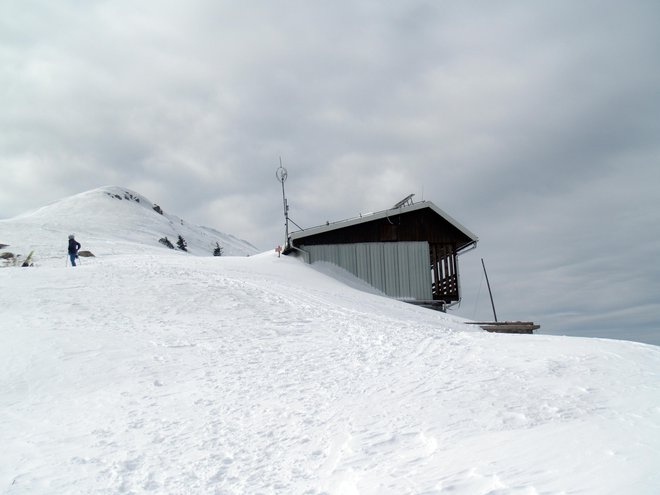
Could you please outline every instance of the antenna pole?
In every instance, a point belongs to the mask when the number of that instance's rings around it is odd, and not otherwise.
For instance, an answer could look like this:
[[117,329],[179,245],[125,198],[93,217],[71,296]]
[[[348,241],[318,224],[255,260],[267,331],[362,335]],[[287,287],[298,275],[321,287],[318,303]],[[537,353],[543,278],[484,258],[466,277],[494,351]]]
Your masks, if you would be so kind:
[[488,276],[486,270],[485,264],[483,258],[481,258],[481,260],[485,276],[490,297],[492,309],[493,310],[494,318],[495,322],[498,322],[497,317],[493,300],[491,289],[489,282]]
[[281,157],[279,158],[280,164],[279,168],[276,171],[276,176],[277,180],[281,182],[282,189],[283,205],[284,214],[285,220],[285,245],[288,245],[289,241],[289,223],[288,212],[289,208],[285,193],[284,181],[286,181],[288,174],[286,169],[282,166],[282,162]]

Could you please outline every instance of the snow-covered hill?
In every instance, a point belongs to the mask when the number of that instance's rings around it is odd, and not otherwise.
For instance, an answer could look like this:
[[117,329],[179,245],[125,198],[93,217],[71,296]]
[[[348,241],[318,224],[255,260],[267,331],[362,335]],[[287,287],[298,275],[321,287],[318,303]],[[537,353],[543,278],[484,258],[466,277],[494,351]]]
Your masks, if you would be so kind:
[[[118,239],[78,218],[80,229],[104,256],[88,259],[75,269],[48,257],[32,268],[0,268],[0,494],[280,494],[335,495],[463,494],[467,495],[574,494],[658,494],[660,490],[660,347],[631,342],[537,335],[504,335],[481,332],[456,317],[399,302],[366,291],[297,260],[270,253],[236,257],[191,256],[139,242],[161,232],[143,224],[132,238],[125,225],[134,225],[135,204],[108,198],[126,210],[114,226]],[[69,229],[75,208],[59,203],[61,219],[50,209],[48,223],[58,241]],[[18,220],[3,223],[1,236],[16,240],[28,224]],[[102,190],[88,214],[111,223]],[[25,217],[35,224],[43,211]]]
[[243,256],[255,254],[259,251],[248,242],[210,228],[193,225],[166,211],[156,212],[155,203],[136,192],[121,187],[107,186],[65,198],[52,204],[14,218],[0,221],[0,243],[10,245],[5,249],[17,254],[27,254],[34,249],[36,262],[46,263],[57,258],[64,264],[66,256],[67,236],[73,232],[84,250],[88,250],[97,256],[117,253],[138,252],[164,252],[169,249],[158,241],[165,237],[176,247],[179,234],[186,242],[188,253],[195,255],[212,256],[216,243],[223,248],[223,255]]

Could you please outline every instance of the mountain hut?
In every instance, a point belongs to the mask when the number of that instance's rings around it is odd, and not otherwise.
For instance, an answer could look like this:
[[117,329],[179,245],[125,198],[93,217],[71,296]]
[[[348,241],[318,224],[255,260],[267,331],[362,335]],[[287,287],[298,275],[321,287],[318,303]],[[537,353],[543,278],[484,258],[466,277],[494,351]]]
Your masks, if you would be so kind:
[[413,203],[411,195],[390,209],[291,233],[284,254],[296,253],[303,256],[305,261],[311,264],[322,261],[336,264],[390,297],[441,310],[461,300],[457,256],[476,246],[478,238],[467,229],[431,202],[427,201]]

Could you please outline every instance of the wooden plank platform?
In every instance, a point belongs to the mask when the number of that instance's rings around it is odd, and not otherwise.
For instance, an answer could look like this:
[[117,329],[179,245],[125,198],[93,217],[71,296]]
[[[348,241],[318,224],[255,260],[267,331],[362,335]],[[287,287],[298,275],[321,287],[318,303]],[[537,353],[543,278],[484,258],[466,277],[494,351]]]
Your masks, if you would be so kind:
[[540,328],[540,326],[532,322],[516,321],[505,321],[503,322],[465,322],[469,324],[479,325],[483,329],[489,332],[516,334],[533,334],[535,329],[536,330]]

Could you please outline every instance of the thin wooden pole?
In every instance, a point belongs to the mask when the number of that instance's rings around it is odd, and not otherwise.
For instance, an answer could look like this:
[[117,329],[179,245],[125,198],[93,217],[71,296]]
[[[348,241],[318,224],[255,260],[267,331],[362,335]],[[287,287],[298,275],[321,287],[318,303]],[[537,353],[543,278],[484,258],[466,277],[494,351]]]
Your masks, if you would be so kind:
[[485,276],[490,297],[492,309],[493,310],[494,318],[495,322],[498,322],[497,317],[493,300],[491,289],[489,282],[488,276],[486,270],[485,264],[483,258],[481,258],[481,260]]

